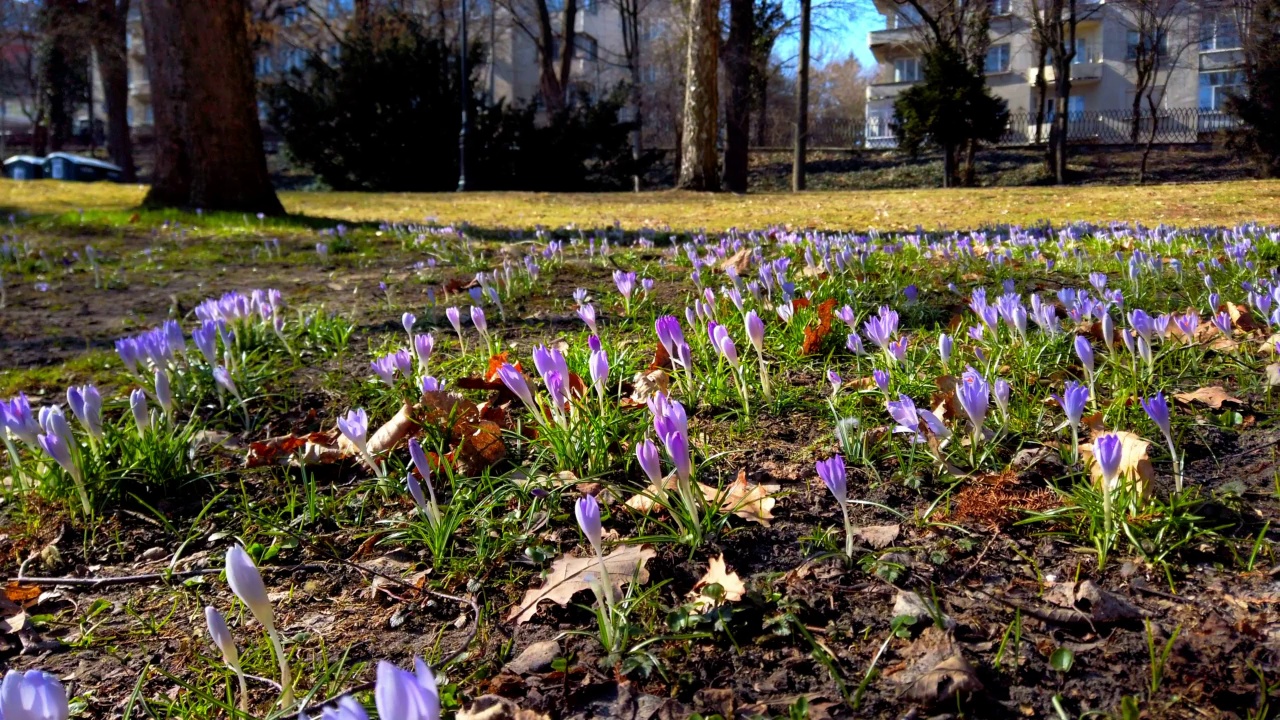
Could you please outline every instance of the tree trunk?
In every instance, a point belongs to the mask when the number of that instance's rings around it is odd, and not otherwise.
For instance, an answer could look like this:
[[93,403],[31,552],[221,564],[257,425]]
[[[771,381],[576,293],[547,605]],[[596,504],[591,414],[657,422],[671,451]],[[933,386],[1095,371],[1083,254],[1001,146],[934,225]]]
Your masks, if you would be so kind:
[[1151,96],[1148,96],[1148,104],[1151,115],[1151,127],[1143,151],[1140,164],[1137,181],[1138,186],[1144,184],[1150,155],[1152,151],[1158,132],[1159,119],[1157,111],[1158,105]]
[[729,95],[726,110],[726,139],[724,169],[724,185],[727,190],[737,193],[746,193],[748,184],[748,150],[750,130],[751,58],[753,19],[753,0],[729,0],[729,35],[725,54],[726,78],[729,84]]
[[710,191],[719,189],[716,141],[718,128],[718,50],[720,30],[718,0],[690,0],[688,44],[680,169],[677,185],[681,189]]
[[142,7],[155,127],[156,163],[153,184],[144,202],[148,205],[192,207],[205,209],[283,214],[284,210],[277,197],[267,171],[262,132],[258,117],[252,59],[248,41],[245,0],[143,0]]
[[801,19],[799,45],[797,102],[795,118],[792,187],[793,192],[803,191],[806,185],[805,168],[807,157],[809,88],[809,50],[811,31],[810,23],[811,17],[811,0],[801,0]]
[[128,63],[126,51],[127,16],[129,9],[129,0],[94,0],[94,25],[93,42],[102,81],[106,111],[107,147],[112,162],[122,168],[125,182],[133,182],[136,177],[128,115]]
[[971,138],[965,143],[965,163],[962,181],[962,185],[966,187],[973,187],[976,183],[976,156],[977,142]]
[[1046,45],[1040,44],[1038,51],[1038,63],[1035,84],[1037,96],[1037,106],[1035,120],[1034,144],[1038,145],[1043,142],[1042,129],[1045,121],[1047,92],[1047,81],[1045,75],[1045,70],[1048,52]]
[[539,81],[540,93],[549,116],[557,116],[567,107],[567,96],[573,57],[576,41],[576,28],[577,0],[566,0],[563,7],[559,51],[558,56],[552,53],[555,46],[555,35],[547,0],[537,0],[539,59],[540,77]]
[[943,188],[955,187],[956,167],[956,156],[957,148],[953,145],[945,145],[943,148],[943,158],[944,162],[943,175]]

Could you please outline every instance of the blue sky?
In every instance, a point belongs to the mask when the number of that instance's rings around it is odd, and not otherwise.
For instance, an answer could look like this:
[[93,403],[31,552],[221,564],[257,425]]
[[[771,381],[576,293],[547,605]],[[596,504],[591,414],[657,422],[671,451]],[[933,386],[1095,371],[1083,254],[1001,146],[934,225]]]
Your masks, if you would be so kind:
[[[864,67],[870,67],[875,61],[868,47],[867,32],[884,27],[884,17],[874,10],[870,2],[860,3],[858,11],[842,13],[843,21],[834,13],[823,22],[830,28],[827,32],[814,35],[811,53],[815,59],[828,60],[840,59],[853,52]],[[798,49],[798,39],[794,34],[779,39],[777,53],[793,66]],[[787,0],[787,12],[798,14],[798,2]]]

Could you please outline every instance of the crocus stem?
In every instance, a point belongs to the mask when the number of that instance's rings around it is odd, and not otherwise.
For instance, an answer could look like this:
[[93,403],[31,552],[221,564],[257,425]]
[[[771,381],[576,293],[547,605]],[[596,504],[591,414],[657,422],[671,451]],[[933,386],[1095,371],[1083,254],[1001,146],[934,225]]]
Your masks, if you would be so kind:
[[1104,513],[1104,532],[1103,547],[1108,549],[1111,541],[1113,522],[1112,491],[1107,479],[1104,476],[1102,486]]
[[766,401],[773,402],[772,390],[767,365],[764,356],[761,354],[759,358],[762,391]]
[[248,694],[246,678],[241,666],[238,663],[231,667],[237,677],[240,691],[239,704],[240,709],[243,714],[248,714]]
[[608,572],[604,556],[601,552],[597,552],[601,573],[601,578],[603,587],[604,597],[609,614],[612,616],[614,605],[614,601],[612,585]]
[[1166,436],[1167,445],[1170,452],[1173,464],[1176,492],[1182,493],[1183,488],[1183,482],[1181,462],[1176,450],[1173,442],[1171,436]]
[[1072,437],[1072,461],[1073,465],[1079,462],[1079,453],[1078,430],[1076,423],[1071,423]]
[[6,431],[0,429],[0,436],[3,436],[5,447],[10,458],[13,471],[13,476],[16,484],[19,490],[25,490],[22,467],[19,458],[17,449]]
[[267,631],[280,667],[282,692],[281,699],[281,708],[291,708],[294,702],[291,673],[279,634],[274,626],[268,626]]
[[846,534],[845,554],[852,560],[854,544],[854,533],[849,514],[848,503],[844,502],[842,505],[843,516]]

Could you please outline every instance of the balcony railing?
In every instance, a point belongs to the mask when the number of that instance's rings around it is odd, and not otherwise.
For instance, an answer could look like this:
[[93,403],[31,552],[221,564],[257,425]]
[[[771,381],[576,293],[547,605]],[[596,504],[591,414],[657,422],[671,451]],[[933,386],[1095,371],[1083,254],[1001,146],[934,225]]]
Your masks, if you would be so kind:
[[[1101,79],[1103,70],[1103,63],[1099,61],[1092,62],[1081,62],[1073,63],[1070,67],[1070,78],[1073,83],[1082,83],[1095,82]],[[1056,71],[1053,66],[1047,64],[1044,69],[1045,83],[1053,83],[1056,77]],[[1027,77],[1030,84],[1035,84],[1039,68],[1033,67],[1027,69]]]

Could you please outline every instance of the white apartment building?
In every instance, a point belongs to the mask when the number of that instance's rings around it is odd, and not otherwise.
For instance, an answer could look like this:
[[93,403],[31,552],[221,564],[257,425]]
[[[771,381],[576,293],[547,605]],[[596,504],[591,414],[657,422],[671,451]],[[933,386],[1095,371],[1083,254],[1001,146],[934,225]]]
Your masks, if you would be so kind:
[[[1170,25],[1171,31],[1161,44],[1165,67],[1153,84],[1162,108],[1183,117],[1191,117],[1202,131],[1222,125],[1226,92],[1242,85],[1240,35],[1235,17],[1230,13],[1196,9],[1189,4]],[[1069,105],[1070,119],[1084,131],[1095,131],[1099,123],[1125,124],[1124,114],[1132,109],[1135,91],[1133,58],[1138,36],[1132,17],[1122,4],[1103,1],[1081,4]],[[867,137],[872,144],[892,144],[893,104],[897,94],[921,79],[919,14],[912,7],[889,0],[874,0],[876,8],[885,18],[885,29],[869,33],[869,45],[878,63],[877,75],[867,91]],[[1027,0],[986,0],[992,3],[990,46],[986,63],[986,80],[992,92],[1007,101],[1012,123],[1030,124],[1027,136],[1033,135],[1039,94],[1035,84],[1039,66]],[[1044,68],[1052,99],[1053,67]]]

